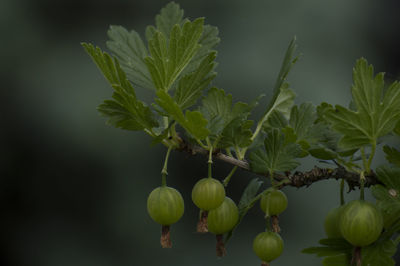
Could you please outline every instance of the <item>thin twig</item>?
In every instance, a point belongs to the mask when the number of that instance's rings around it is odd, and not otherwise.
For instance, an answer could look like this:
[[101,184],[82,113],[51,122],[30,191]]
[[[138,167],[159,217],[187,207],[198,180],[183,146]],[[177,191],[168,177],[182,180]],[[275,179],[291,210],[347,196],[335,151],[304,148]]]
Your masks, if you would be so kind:
[[[307,187],[316,182],[329,179],[337,179],[335,180],[343,179],[348,183],[349,191],[361,186],[360,185],[359,174],[357,173],[347,171],[345,168],[340,166],[336,168],[321,168],[316,166],[309,171],[303,172],[297,171],[293,173],[287,173],[286,175],[278,174],[274,174],[274,179],[279,182],[284,181],[280,187],[289,186],[300,188],[301,187]],[[213,154],[213,158],[241,168],[254,173],[258,175],[268,177],[268,173],[256,173],[251,170],[249,164],[246,160],[239,160],[231,156],[226,155],[219,150],[215,150]],[[199,146],[191,145],[182,140],[178,150],[186,152],[192,155],[199,154],[209,156],[209,151]],[[380,184],[375,173],[372,171],[367,175],[365,177],[364,187],[369,187],[376,184]]]

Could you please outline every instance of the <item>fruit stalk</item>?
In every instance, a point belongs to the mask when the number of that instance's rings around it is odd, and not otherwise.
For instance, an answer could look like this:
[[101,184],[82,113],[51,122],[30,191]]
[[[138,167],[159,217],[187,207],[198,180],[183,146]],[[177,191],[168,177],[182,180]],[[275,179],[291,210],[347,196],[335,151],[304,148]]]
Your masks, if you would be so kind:
[[223,240],[223,235],[221,234],[217,234],[216,237],[217,242],[216,245],[216,254],[218,257],[222,257],[226,255],[226,251]]
[[172,243],[170,237],[170,226],[168,225],[163,225],[162,227],[162,231],[160,241],[162,248],[170,248],[172,247]]
[[208,231],[207,219],[208,215],[208,211],[204,210],[201,210],[201,213],[200,218],[197,225],[197,232],[202,233],[207,233]]
[[162,178],[162,186],[165,187],[166,185],[166,176],[168,175],[167,168],[169,156],[172,149],[171,145],[168,149],[165,159],[162,171],[161,170]]
[[261,266],[269,266],[271,265],[267,262],[264,262],[264,260],[261,264]]
[[353,251],[353,256],[352,258],[351,265],[360,266],[362,265],[361,260],[361,247],[355,247]]
[[207,138],[207,142],[209,149],[208,167],[208,178],[212,178],[212,165],[213,161],[212,160],[212,156],[213,148],[209,140],[209,138]]
[[273,232],[278,233],[281,231],[279,225],[279,219],[278,215],[273,215],[271,216],[272,230]]

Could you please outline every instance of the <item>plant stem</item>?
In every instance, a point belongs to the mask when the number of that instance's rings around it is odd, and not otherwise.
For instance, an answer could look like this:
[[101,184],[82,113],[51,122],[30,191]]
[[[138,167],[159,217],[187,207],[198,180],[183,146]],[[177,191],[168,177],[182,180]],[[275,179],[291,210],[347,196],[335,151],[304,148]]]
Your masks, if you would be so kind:
[[168,175],[167,168],[169,157],[170,153],[172,149],[171,145],[168,149],[165,159],[163,168],[161,172],[162,176],[162,185],[163,187],[166,186],[166,176]]
[[226,187],[228,184],[231,178],[235,172],[237,170],[238,166],[234,166],[228,175],[223,181],[223,185]]
[[164,127],[165,129],[169,127],[168,126],[169,121],[168,117],[164,116],[163,119]]
[[208,146],[209,150],[208,167],[208,178],[212,178],[212,165],[213,161],[212,160],[212,156],[213,148],[210,141],[208,137],[206,139]]
[[274,175],[273,171],[269,171],[269,175],[271,184],[271,186],[275,186],[275,182],[276,183],[273,177],[273,173]]
[[366,166],[367,166],[365,170],[367,174],[369,174],[371,170],[370,169],[373,157],[374,157],[376,150],[376,141],[372,143],[371,152],[371,154],[370,155]]
[[196,141],[203,149],[208,150],[208,146],[204,145],[204,144],[201,140],[197,139],[196,140]]
[[270,221],[270,216],[266,216],[265,218],[266,220],[266,232],[270,232],[272,231],[272,227]]
[[365,179],[364,172],[361,172],[360,177],[360,200],[364,200],[364,189]]

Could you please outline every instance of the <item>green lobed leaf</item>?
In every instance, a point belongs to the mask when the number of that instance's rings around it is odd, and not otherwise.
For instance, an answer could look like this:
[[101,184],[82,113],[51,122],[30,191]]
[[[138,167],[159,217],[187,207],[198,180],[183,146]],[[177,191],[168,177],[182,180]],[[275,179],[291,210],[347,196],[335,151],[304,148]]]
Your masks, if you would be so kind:
[[252,144],[251,138],[253,133],[251,129],[252,125],[253,125],[253,121],[249,120],[244,120],[239,118],[231,121],[224,129],[221,134],[221,138],[218,144],[218,147],[223,148],[233,147],[237,147],[242,148],[247,147]]
[[113,100],[107,100],[97,108],[105,116],[109,118],[108,123],[118,128],[129,130],[151,130],[158,125],[150,108],[136,98],[134,89],[129,81],[128,81],[124,72],[120,66],[117,59],[113,60],[107,53],[101,51],[99,47],[95,48],[92,44],[82,43],[82,45],[91,57],[110,84],[114,88]]
[[316,113],[315,108],[311,103],[304,103],[299,106],[295,105],[291,110],[289,125],[293,128],[298,140],[308,140],[312,134],[314,130],[312,128],[314,121],[318,118]]
[[378,179],[386,186],[378,185],[372,186],[372,192],[377,201],[377,206],[381,211],[383,216],[385,232],[383,234],[387,239],[391,237],[393,233],[400,230],[400,182],[399,178],[400,174],[400,168],[396,167],[391,167],[386,165],[378,167],[376,171]]
[[356,110],[349,109],[338,105],[325,112],[325,117],[332,125],[332,127],[343,135],[340,141],[340,146],[350,149],[359,148],[368,144],[376,144],[378,138],[387,134],[393,130],[400,117],[400,84],[397,82],[392,83],[383,95],[383,90],[384,84],[383,77],[383,73],[379,73],[374,77],[372,65],[368,65],[367,61],[363,57],[357,61],[353,74],[353,79],[354,83],[351,89],[354,105]]
[[253,122],[247,119],[250,112],[257,104],[257,102],[250,105],[241,102],[237,102],[232,106],[232,94],[226,94],[224,90],[215,87],[210,89],[202,101],[202,105],[200,110],[204,116],[209,121],[208,128],[211,133],[212,140],[219,140],[218,145],[219,148],[226,148],[232,146],[245,147],[251,144],[251,140],[250,140],[252,133],[250,129]]
[[250,153],[249,157],[250,161],[250,166],[253,171],[257,173],[271,173],[279,171],[288,171],[292,170],[297,167],[300,163],[295,160],[301,153],[301,149],[298,144],[293,143],[285,144],[285,137],[279,129],[273,129],[269,132],[268,132],[264,141],[264,149],[259,149]]
[[266,114],[262,120],[266,121],[266,118],[268,118],[272,111],[276,111],[281,113],[287,120],[289,117],[291,108],[294,102],[295,94],[289,87],[289,83],[284,83],[279,89],[279,94],[278,92],[277,96],[272,104],[270,109],[268,110]]
[[246,187],[242,194],[241,198],[238,205],[239,215],[239,219],[237,223],[233,229],[225,235],[225,237],[224,242],[227,243],[232,236],[234,231],[240,223],[249,210],[250,210],[259,199],[261,195],[262,194],[256,195],[258,191],[263,183],[264,182],[260,180],[257,178],[253,178]]
[[[336,154],[330,151],[320,144],[325,137],[326,137],[325,133],[331,132],[326,124],[322,123],[316,123],[317,118],[317,114],[314,106],[310,103],[304,103],[299,106],[293,106],[291,110],[290,117],[288,124],[283,130],[289,142],[293,142],[297,143],[301,146],[302,150],[301,157],[305,157],[310,153],[314,156],[318,156],[318,158],[323,159],[331,159],[336,158]],[[287,136],[291,136],[289,140]]]
[[172,86],[175,81],[194,56],[200,47],[199,40],[203,31],[204,18],[198,18],[192,22],[188,21],[185,22],[182,27],[177,24],[174,25],[169,36],[169,41],[167,44],[167,37],[163,32],[159,31],[155,32],[149,42],[149,46],[150,56],[146,57],[145,61],[150,73],[155,86],[159,90],[163,90],[168,91]]
[[384,227],[386,231],[388,236],[392,235],[389,231],[393,232],[397,231],[397,224],[400,218],[400,202],[398,194],[397,196],[397,191],[380,185],[376,185],[372,187],[372,193],[376,200],[377,200],[376,205],[381,211],[383,217],[384,223]]
[[270,115],[267,120],[264,124],[263,126],[265,131],[267,131],[272,128],[282,128],[286,127],[289,123],[288,119],[281,113],[277,111],[273,111]]
[[110,41],[107,41],[107,47],[118,60],[120,63],[122,68],[127,75],[127,78],[132,82],[134,86],[154,90],[155,88],[151,78],[151,76],[144,59],[148,54],[147,50],[143,42],[138,33],[133,30],[129,32],[123,26],[110,26],[108,34]]
[[322,264],[324,266],[347,266],[349,265],[351,260],[351,256],[347,254],[340,254],[333,256],[329,256],[323,259]]
[[384,153],[385,151],[386,156],[385,156],[388,161],[393,164],[399,167],[400,167],[400,151],[394,148],[395,147],[390,147],[386,145],[383,148]]
[[180,8],[179,4],[178,4],[174,2],[169,2],[165,7],[161,9],[160,14],[156,15],[155,19],[157,30],[163,33],[165,37],[166,36],[169,36],[171,31],[176,24],[181,25],[183,22],[184,10]]
[[182,77],[179,81],[178,86],[175,92],[174,99],[183,110],[195,104],[198,98],[201,96],[203,91],[210,83],[215,77],[216,75],[213,71],[215,64],[214,60],[216,56],[216,52],[212,52],[206,57],[203,60],[195,71]]
[[[296,37],[293,37],[286,51],[282,65],[273,89],[273,96],[265,112],[266,115],[270,110],[274,109],[274,106],[278,99],[280,94],[282,93],[280,88],[288,88],[288,84],[285,82],[290,71],[299,58],[299,56],[295,56],[296,51],[297,47],[296,41]],[[284,113],[285,115],[285,112],[281,112]]]
[[307,248],[302,250],[302,253],[309,254],[314,254],[319,257],[325,257],[322,262],[323,265],[337,265],[337,266],[341,265],[345,266],[350,264],[353,246],[345,240],[341,238],[329,238],[325,239],[322,239],[318,242],[323,246],[313,247]]
[[[165,7],[161,10],[160,14],[156,16],[156,27],[152,26],[148,26],[146,29],[146,40],[152,40],[153,36],[157,31],[161,31],[164,35],[169,38],[172,28],[177,24],[181,26],[189,19],[183,19],[184,11],[180,8],[178,4],[171,2]],[[204,58],[215,51],[213,50],[220,41],[218,34],[218,28],[213,26],[208,25],[204,25],[202,34],[199,40],[200,47],[189,63],[182,72],[182,76],[194,71],[197,68]]]
[[396,246],[393,241],[389,239],[385,241],[378,241],[371,245],[366,247],[363,247],[361,252],[362,260],[362,266],[394,266],[395,262],[392,258],[396,252]]
[[290,70],[299,58],[298,56],[294,57],[297,45],[296,44],[296,38],[294,37],[289,45],[287,50],[276,82],[273,91],[273,95],[267,107],[263,116],[259,121],[254,135],[252,139],[253,141],[255,136],[257,136],[260,129],[268,125],[268,120],[270,116],[277,112],[281,113],[286,119],[289,119],[290,110],[294,102],[295,94],[289,87],[289,84],[285,81]]
[[158,90],[156,93],[158,98],[155,100],[158,105],[177,122],[191,135],[196,139],[201,140],[205,139],[209,135],[209,131],[206,127],[208,122],[207,121],[200,112],[196,111],[188,111],[184,114],[181,109],[177,102],[175,102],[173,98],[166,92],[162,90]]
[[[183,75],[194,71],[203,60],[205,57],[209,56],[210,53],[215,53],[217,52],[213,49],[219,44],[220,40],[218,36],[218,28],[210,25],[204,25],[202,35],[199,40],[199,43],[201,46],[190,62],[187,66],[183,71]],[[215,63],[214,68],[216,65]]]
[[352,149],[348,150],[340,148],[338,145],[338,143],[342,135],[335,131],[331,129],[331,126],[325,117],[326,112],[328,112],[333,108],[332,105],[323,102],[316,108],[317,118],[313,127],[312,131],[316,133],[316,138],[314,139],[314,143],[311,143],[311,146],[308,151],[313,157],[324,160],[328,160],[337,159],[340,157],[347,157],[353,155],[358,149]]
[[384,165],[377,168],[376,171],[378,179],[383,183],[386,187],[395,189],[399,191],[400,191],[400,168],[398,167]]

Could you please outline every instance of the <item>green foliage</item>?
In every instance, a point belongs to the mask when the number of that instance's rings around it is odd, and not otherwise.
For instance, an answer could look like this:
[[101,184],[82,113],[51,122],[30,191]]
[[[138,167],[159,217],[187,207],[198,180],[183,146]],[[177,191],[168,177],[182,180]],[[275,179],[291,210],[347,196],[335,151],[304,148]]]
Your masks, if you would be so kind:
[[208,136],[209,132],[206,126],[208,121],[203,117],[201,113],[197,111],[188,111],[184,114],[179,106],[168,93],[162,90],[158,90],[157,93],[158,98],[156,99],[156,103],[165,110],[168,115],[169,115],[175,120],[191,135],[196,139],[203,140]]
[[240,102],[235,103],[232,107],[232,94],[226,94],[224,90],[215,88],[211,88],[208,92],[207,96],[203,98],[202,102],[201,111],[205,118],[209,121],[208,128],[211,133],[211,139],[215,144],[216,147],[224,148],[231,147],[248,147],[251,143],[252,132],[250,129],[253,123],[253,122],[247,119],[251,111],[257,103],[250,105]]
[[383,148],[384,153],[385,151],[387,161],[399,167],[400,167],[400,151],[393,147],[390,147],[386,145]]
[[97,108],[101,113],[109,118],[108,123],[118,128],[130,130],[152,130],[153,127],[157,127],[158,123],[154,118],[153,114],[150,108],[136,98],[135,92],[132,86],[126,78],[125,74],[118,63],[117,59],[113,60],[107,53],[101,51],[101,49],[90,44],[82,43],[84,47],[110,84],[114,88],[113,100],[107,100]]
[[396,246],[392,240],[387,240],[383,241],[379,241],[374,244],[369,246],[362,249],[362,266],[394,266],[395,262],[392,258],[396,252]]
[[148,69],[145,62],[144,58],[148,56],[148,53],[145,45],[137,32],[133,30],[129,32],[121,26],[111,26],[108,32],[108,35],[110,39],[107,43],[108,48],[118,60],[121,64],[122,68],[133,85],[139,87],[154,90],[155,88]]
[[[319,257],[334,257],[336,258],[331,258],[333,262],[336,260],[343,261],[345,257],[348,264],[350,261],[353,247],[346,240],[339,238],[328,238],[326,239],[322,239],[318,242],[323,246],[313,247],[307,248],[302,250],[302,253],[309,254],[314,254]],[[339,259],[338,255],[344,256]],[[335,264],[337,265],[348,265],[346,264]],[[328,265],[334,265],[334,264],[325,264]],[[329,259],[328,262],[324,262],[329,263]]]
[[384,81],[383,78],[383,73],[379,73],[374,77],[372,65],[368,65],[367,61],[363,58],[358,60],[353,71],[353,77],[354,83],[351,89],[353,102],[356,110],[349,109],[339,105],[336,106],[325,113],[326,118],[332,125],[332,127],[343,135],[339,142],[342,147],[351,149],[354,148],[359,148],[368,144],[376,145],[378,138],[387,134],[393,130],[400,117],[400,85],[397,81],[390,85],[383,94]]
[[273,90],[273,97],[272,97],[265,113],[266,114],[274,110],[276,110],[288,116],[288,108],[292,105],[294,97],[294,92],[288,89],[289,85],[286,81],[288,75],[290,71],[299,58],[299,56],[295,56],[296,51],[297,47],[296,40],[295,36],[290,43],[285,54],[284,59]]
[[[251,103],[233,102],[232,95],[211,85],[216,75],[216,46],[220,41],[217,28],[209,25],[204,25],[205,18],[187,19],[179,5],[173,2],[166,5],[155,18],[155,25],[146,27],[146,39],[142,40],[138,32],[118,26],[111,26],[108,32],[109,40],[106,44],[112,56],[91,44],[83,43],[85,49],[113,89],[112,98],[104,101],[98,108],[99,112],[107,118],[107,123],[121,129],[137,131],[142,130],[152,137],[152,144],[163,143],[168,149],[162,180],[165,185],[167,160],[170,151],[176,149],[209,152],[209,162],[213,159],[211,151],[244,165],[248,160],[251,171],[271,178],[273,187],[283,186],[291,181],[286,179],[277,184],[273,177],[278,172],[290,172],[300,165],[297,159],[308,155],[343,167],[348,171],[360,175],[369,174],[377,145],[384,141],[384,136],[392,133],[400,135],[400,85],[397,81],[385,87],[382,72],[374,76],[372,66],[363,58],[358,60],[353,70],[352,98],[348,108],[338,105],[334,106],[328,103],[322,103],[316,107],[310,103],[294,105],[295,94],[287,81],[288,74],[299,58],[296,54],[296,38],[291,41],[286,51],[272,94],[259,119],[255,121],[249,119],[260,98]],[[384,230],[377,241],[368,246],[362,248],[362,265],[394,265],[393,257],[400,238],[392,239],[400,230],[400,150],[387,146],[382,147],[391,166],[379,166],[375,171],[381,184],[372,187],[372,192],[383,215],[384,221]],[[346,240],[338,238],[320,239],[321,246],[308,248],[302,252],[323,257],[322,265],[349,265],[353,255],[353,247]],[[262,193],[257,194],[264,181],[256,178],[249,182],[238,205],[239,219],[234,228],[225,234],[225,243],[230,239],[235,229],[247,213],[261,197]],[[154,103],[144,103],[137,98],[135,89],[151,89],[155,95]],[[237,167],[226,178],[225,186]],[[208,170],[211,177],[211,162]],[[363,165],[357,163],[362,160]]]
[[258,179],[259,178],[254,178],[248,184],[243,192],[238,205],[239,217],[238,221],[235,227],[229,232],[225,235],[225,241],[223,242],[227,243],[232,236],[234,231],[240,223],[247,213],[261,197],[261,194],[257,195],[256,195],[258,191],[263,183],[263,182]]
[[184,10],[180,8],[180,7],[177,3],[171,2],[161,9],[160,14],[156,15],[155,19],[157,30],[163,33],[165,36],[169,36],[170,33],[173,28],[176,24],[181,25],[183,22]]
[[301,153],[301,149],[298,144],[292,143],[285,143],[285,135],[277,129],[272,129],[266,136],[264,143],[264,149],[259,149],[249,154],[250,164],[251,168],[254,172],[259,173],[269,174],[280,171],[288,171],[292,170],[297,167],[300,163],[295,160]]
[[160,31],[156,31],[153,36],[149,41],[149,48],[150,56],[145,58],[145,61],[149,70],[155,86],[159,90],[168,91],[183,70],[188,64],[200,47],[199,40],[202,34],[203,30],[204,19],[200,18],[192,22],[186,21],[182,27],[177,24],[172,28],[167,46],[167,37]]
[[390,237],[392,233],[397,232],[400,228],[400,199],[399,195],[400,189],[400,182],[399,178],[400,174],[400,168],[396,167],[382,166],[377,169],[377,173],[379,180],[385,185],[377,185],[372,188],[372,192],[377,201],[377,205],[380,209],[382,213],[384,221],[384,227],[386,231],[385,236]]
[[276,82],[273,91],[273,95],[265,111],[263,117],[259,121],[254,133],[252,137],[252,141],[256,138],[263,126],[268,123],[269,117],[275,113],[281,113],[287,120],[289,117],[290,109],[294,102],[295,94],[289,87],[289,85],[286,81],[288,75],[291,69],[300,57],[294,56],[297,47],[296,42],[295,36],[290,43],[286,51],[282,65]]
[[214,69],[215,64],[214,60],[217,54],[213,52],[206,57],[205,57],[196,70],[182,77],[179,82],[174,97],[175,100],[181,108],[182,110],[192,106],[196,103],[197,99],[201,96],[204,89],[207,88],[211,81],[215,78],[216,74],[211,71]]

